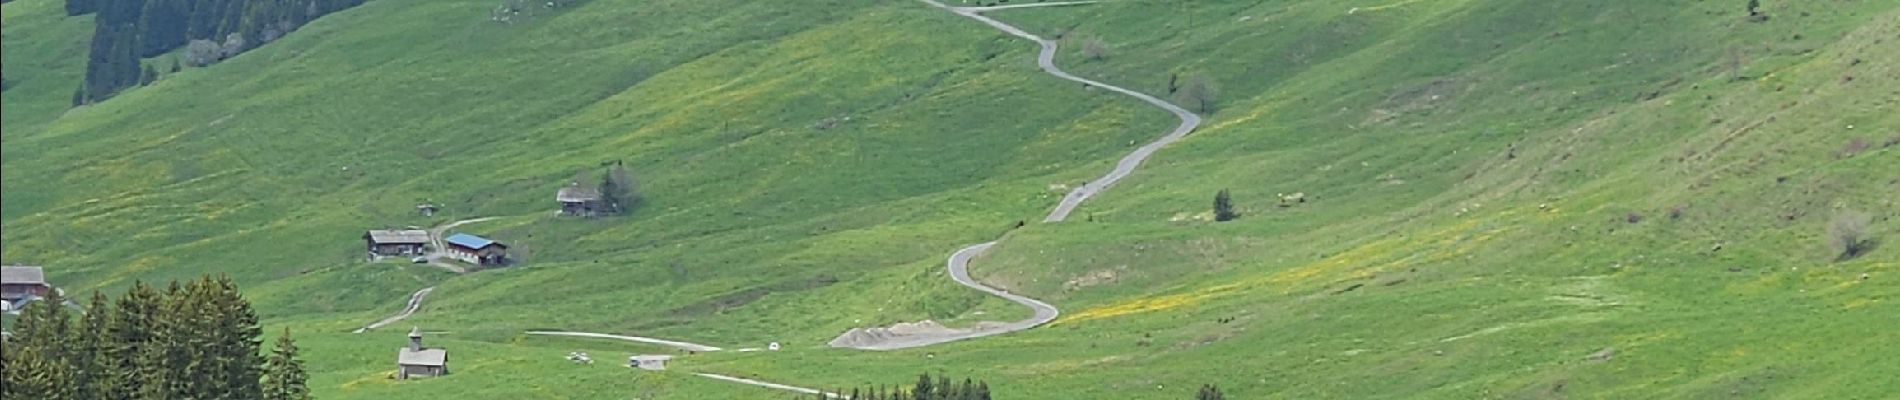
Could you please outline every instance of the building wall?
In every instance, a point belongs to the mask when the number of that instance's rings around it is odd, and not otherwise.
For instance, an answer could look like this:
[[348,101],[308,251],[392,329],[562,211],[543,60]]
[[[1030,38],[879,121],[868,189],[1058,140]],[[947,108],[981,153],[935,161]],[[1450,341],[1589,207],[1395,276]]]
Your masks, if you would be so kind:
[[423,244],[376,244],[371,246],[371,251],[379,255],[418,255],[422,253]]
[[438,376],[442,375],[440,367],[404,365],[400,367],[399,379],[407,379],[413,377],[425,377]]
[[5,285],[0,285],[0,298],[11,300],[19,299],[29,295],[43,297],[49,292],[48,286],[31,284],[7,284]]

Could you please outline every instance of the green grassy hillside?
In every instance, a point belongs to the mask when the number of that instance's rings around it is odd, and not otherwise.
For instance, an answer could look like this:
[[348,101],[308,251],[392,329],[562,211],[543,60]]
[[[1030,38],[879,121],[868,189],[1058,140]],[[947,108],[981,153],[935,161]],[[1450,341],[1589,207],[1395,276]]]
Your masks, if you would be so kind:
[[[1218,91],[1203,128],[1079,210],[1074,222],[1030,225],[1064,192],[1175,123],[1166,113],[1124,97],[1055,80],[1034,69],[1032,45],[922,3],[858,0],[799,2],[595,0],[507,25],[489,20],[490,1],[377,1],[320,19],[277,42],[208,68],[191,68],[96,105],[66,111],[92,24],[47,0],[5,3],[6,79],[2,155],[4,262],[48,265],[48,276],[71,291],[118,290],[131,283],[218,272],[239,278],[270,324],[295,328],[309,355],[319,397],[776,398],[785,395],[673,373],[643,374],[609,365],[575,366],[558,357],[582,349],[604,360],[652,348],[521,335],[538,327],[636,334],[736,347],[787,342],[786,352],[704,354],[680,360],[677,370],[720,372],[817,387],[904,382],[925,369],[986,378],[1003,393],[1052,399],[1187,398],[1196,385],[1215,382],[1235,398],[1878,398],[1895,390],[1896,293],[1900,141],[1900,5],[1879,2],[1767,3],[1767,21],[1748,22],[1739,4],[1620,1],[1565,4],[1501,0],[1113,2],[1086,6],[998,11],[993,16],[1067,43],[1060,62],[1078,74],[1161,95],[1172,77],[1206,77]],[[1007,236],[973,267],[984,280],[1048,300],[1065,311],[1056,324],[1022,333],[914,350],[870,353],[822,347],[844,329],[928,318],[961,322],[1022,317],[1026,311],[957,286],[941,274],[942,258],[961,245]],[[424,266],[360,261],[361,230],[475,218],[499,217],[458,229],[512,242],[521,266],[460,276]],[[411,290],[439,287],[411,320],[454,351],[456,375],[417,383],[385,380],[398,332],[346,333],[396,310]],[[627,217],[586,220],[553,217],[552,193],[581,170],[624,159],[650,202]],[[1829,243],[1829,224],[1854,212],[1869,215],[1873,251],[1844,261]],[[1206,223],[1214,192],[1232,189],[1243,215],[1237,222]],[[445,206],[435,217],[417,217],[411,207],[426,200]],[[1109,49],[1098,61],[1079,50],[1095,37]],[[1274,195],[1299,192],[1308,200],[1283,208]]]

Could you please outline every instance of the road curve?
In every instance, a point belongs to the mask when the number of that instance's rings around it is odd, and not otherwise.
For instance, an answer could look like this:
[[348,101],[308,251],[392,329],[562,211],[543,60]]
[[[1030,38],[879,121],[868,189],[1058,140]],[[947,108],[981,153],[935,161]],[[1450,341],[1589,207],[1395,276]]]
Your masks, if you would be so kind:
[[427,287],[414,292],[409,298],[403,310],[392,316],[370,324],[353,332],[354,333],[362,333],[372,329],[376,329],[402,320],[408,317],[418,310],[424,298],[433,291],[436,287]]
[[[1172,131],[1121,158],[1110,172],[1074,189],[1044,218],[1044,222],[1062,222],[1083,202],[1124,178],[1161,148],[1182,139],[1200,125],[1201,117],[1182,107],[1143,93],[1073,75],[1055,65],[1058,43],[980,14],[985,11],[1003,8],[981,7],[950,7],[936,0],[919,0],[925,3],[984,23],[1010,34],[1038,43],[1041,49],[1037,59],[1039,67],[1050,75],[1136,98],[1174,114],[1181,122]],[[991,325],[983,324],[973,329],[952,334],[898,338],[874,345],[852,347],[870,350],[890,350],[920,347],[952,341],[996,335],[1030,329],[1050,322],[1059,316],[1059,309],[1045,302],[984,285],[971,277],[968,271],[968,262],[987,251],[998,242],[993,241],[962,248],[949,258],[947,267],[953,279],[959,284],[994,295],[1033,309],[1033,316],[1025,320]],[[1080,5],[1089,2],[1064,2],[1051,5]]]
[[1161,148],[1182,139],[1200,125],[1201,117],[1185,108],[1147,94],[1073,75],[1054,65],[1058,47],[1058,42],[1045,39],[1016,27],[982,15],[983,8],[963,8],[947,6],[935,0],[919,0],[926,3],[984,23],[1010,34],[1036,42],[1041,48],[1037,61],[1040,68],[1050,75],[1129,96],[1163,109],[1175,115],[1181,122],[1174,130],[1121,158],[1110,172],[1071,191],[1044,220],[1044,222],[1059,222],[1064,220],[1084,201],[1124,178]]
[[645,337],[583,332],[551,331],[530,331],[526,334],[536,335],[595,338],[619,340],[659,345],[697,352],[712,352],[724,350],[718,347],[685,342]]

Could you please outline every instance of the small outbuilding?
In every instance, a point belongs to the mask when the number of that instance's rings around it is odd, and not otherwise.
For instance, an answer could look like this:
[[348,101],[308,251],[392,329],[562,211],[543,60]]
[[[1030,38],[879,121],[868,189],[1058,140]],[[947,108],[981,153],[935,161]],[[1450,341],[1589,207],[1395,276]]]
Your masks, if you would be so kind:
[[448,370],[446,366],[446,350],[438,348],[424,348],[422,340],[422,335],[418,328],[413,327],[409,337],[409,345],[399,350],[397,379],[405,380],[417,377],[433,377],[447,374]]
[[478,236],[459,233],[445,239],[447,248],[446,253],[452,258],[476,265],[505,265],[507,260],[507,246],[499,242]]
[[592,216],[601,210],[603,196],[598,189],[581,186],[578,182],[558,190],[556,199],[561,205],[561,214],[572,216]]
[[372,256],[405,256],[426,254],[428,245],[430,241],[430,234],[423,230],[370,230],[363,235],[367,250]]
[[0,266],[0,299],[11,305],[18,304],[23,300],[30,297],[43,297],[52,290],[52,286],[45,281],[43,268],[36,266]]

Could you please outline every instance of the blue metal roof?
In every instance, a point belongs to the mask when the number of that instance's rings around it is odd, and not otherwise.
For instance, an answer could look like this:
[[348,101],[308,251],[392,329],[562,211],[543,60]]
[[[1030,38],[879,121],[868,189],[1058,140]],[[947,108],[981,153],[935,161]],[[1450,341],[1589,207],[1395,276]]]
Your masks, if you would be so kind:
[[458,233],[447,238],[446,241],[451,244],[473,249],[480,249],[491,245],[498,244],[495,241],[470,234]]

